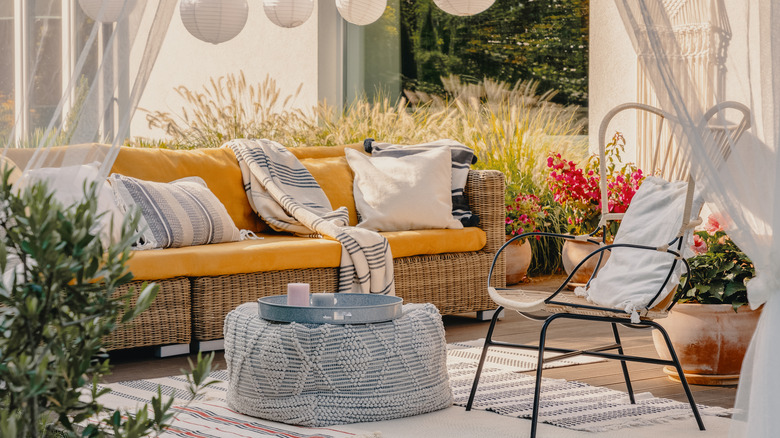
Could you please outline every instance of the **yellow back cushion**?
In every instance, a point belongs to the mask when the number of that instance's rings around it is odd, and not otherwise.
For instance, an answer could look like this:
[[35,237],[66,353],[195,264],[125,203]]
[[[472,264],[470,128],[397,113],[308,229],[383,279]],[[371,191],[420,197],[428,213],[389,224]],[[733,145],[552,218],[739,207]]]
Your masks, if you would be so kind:
[[0,172],[10,171],[9,179],[8,180],[9,184],[13,184],[21,177],[22,173],[20,169],[17,166],[10,158],[6,157],[0,156]]
[[309,171],[325,193],[334,210],[342,206],[347,207],[349,214],[349,223],[353,226],[357,224],[357,216],[355,202],[352,187],[354,176],[352,171],[347,162],[345,157],[320,158],[304,158],[300,160],[301,162]]
[[[167,182],[189,176],[199,176],[204,179],[208,187],[224,205],[237,227],[258,232],[269,228],[251,208],[244,190],[240,168],[233,152],[228,148],[181,150],[121,147],[111,172],[150,181]],[[334,209],[343,206],[348,207],[351,226],[358,224],[352,185],[354,176],[345,158],[344,149],[349,148],[363,151],[362,143],[340,146],[297,147],[289,149],[311,173],[322,188]],[[98,144],[86,144],[51,148],[44,166],[56,166],[65,165],[65,152],[78,156],[80,163],[95,159],[99,161],[105,158],[110,146]],[[9,158],[23,168],[35,149],[8,149]]]
[[344,149],[346,148],[350,148],[361,151],[364,151],[363,145],[358,143],[353,144],[336,146],[310,146],[289,148],[290,152],[298,158],[300,159],[311,158],[320,158],[341,157],[345,156]]
[[262,231],[267,227],[252,209],[245,194],[240,168],[232,150],[225,148],[186,150],[178,150],[122,147],[112,167],[112,172],[148,181],[167,182],[190,176],[199,176],[204,180],[211,191],[223,204],[237,227],[254,231]]
[[353,192],[353,185],[354,175],[346,160],[344,149],[348,147],[362,151],[362,145],[358,144],[353,145],[326,147],[301,147],[289,149],[309,171],[325,193],[334,210],[342,206],[348,207],[349,215],[349,224],[355,226],[358,221]]

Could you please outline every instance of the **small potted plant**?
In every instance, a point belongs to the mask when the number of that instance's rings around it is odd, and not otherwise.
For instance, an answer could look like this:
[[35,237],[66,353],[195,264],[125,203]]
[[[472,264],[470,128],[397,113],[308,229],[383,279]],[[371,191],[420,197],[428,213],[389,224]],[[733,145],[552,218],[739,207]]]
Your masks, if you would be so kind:
[[[728,385],[737,383],[745,352],[757,324],[761,309],[751,310],[747,304],[747,283],[755,274],[754,266],[750,260],[725,233],[716,217],[711,214],[704,228],[695,233],[692,249],[695,255],[688,260],[691,269],[690,278],[681,280],[678,302],[673,308],[667,318],[658,321],[668,331],[689,383],[709,385]],[[669,357],[664,343],[659,334],[653,333],[655,345],[660,357]],[[667,370],[670,377],[677,374],[672,370]]]
[[[548,157],[547,165],[550,170],[547,180],[555,201],[561,204],[567,217],[569,233],[576,235],[588,234],[597,229],[601,213],[600,172],[600,158],[596,155],[591,156],[582,167],[572,161],[568,161],[559,154],[555,154]],[[624,213],[644,178],[642,170],[632,163],[623,164],[621,154],[626,146],[622,133],[617,132],[606,146],[605,154],[607,173],[609,213]],[[564,270],[569,274],[583,258],[596,249],[595,244],[584,241],[566,240],[562,252]],[[586,283],[598,263],[598,258],[593,258],[577,271],[572,279],[572,283]],[[610,241],[617,231],[618,223],[613,221],[607,231],[606,240]],[[602,264],[606,261],[609,254],[605,253]]]
[[[513,237],[527,232],[538,231],[538,226],[544,218],[544,213],[538,197],[532,194],[508,194],[506,204],[505,230],[507,241]],[[517,239],[505,249],[507,270],[506,277],[507,284],[514,284],[522,282],[526,278],[532,257],[532,251],[530,243],[527,239]]]

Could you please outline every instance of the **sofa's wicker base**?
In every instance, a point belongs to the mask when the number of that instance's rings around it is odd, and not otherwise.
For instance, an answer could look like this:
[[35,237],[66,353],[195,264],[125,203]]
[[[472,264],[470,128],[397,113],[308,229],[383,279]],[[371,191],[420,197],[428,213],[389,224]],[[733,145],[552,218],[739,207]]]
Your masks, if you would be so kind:
[[[487,293],[487,274],[494,255],[484,252],[467,252],[463,253],[452,253],[427,256],[417,256],[395,259],[394,268],[396,295],[402,297],[406,303],[433,303],[441,314],[453,314],[492,309],[496,307]],[[505,274],[501,273],[500,278],[505,278]]]
[[[494,255],[484,251],[407,257],[394,260],[396,295],[402,297],[405,303],[433,303],[443,315],[492,309],[496,307],[487,294],[486,286],[488,270]],[[253,273],[214,277],[193,278],[192,289],[193,315],[193,338],[202,341],[223,338],[224,317],[239,305],[265,296],[286,294],[286,283],[297,282],[310,283],[312,292],[335,292],[337,288],[338,268],[317,268]],[[494,272],[495,286],[503,288],[505,275],[503,263],[497,267],[501,272]]]
[[193,318],[193,338],[202,341],[222,338],[225,316],[239,305],[266,296],[286,294],[286,283],[302,282],[310,284],[312,292],[336,292],[338,268],[315,268],[313,269],[303,269],[262,272],[214,277],[198,277],[193,279],[192,286]]
[[[172,279],[156,281],[160,288],[156,299],[149,309],[137,316],[133,321],[119,327],[103,340],[104,347],[108,350],[191,342],[191,321],[190,282],[188,278],[181,277]],[[130,287],[135,287],[131,303],[135,304],[141,289],[142,282],[133,282],[120,288],[117,293],[125,294]]]

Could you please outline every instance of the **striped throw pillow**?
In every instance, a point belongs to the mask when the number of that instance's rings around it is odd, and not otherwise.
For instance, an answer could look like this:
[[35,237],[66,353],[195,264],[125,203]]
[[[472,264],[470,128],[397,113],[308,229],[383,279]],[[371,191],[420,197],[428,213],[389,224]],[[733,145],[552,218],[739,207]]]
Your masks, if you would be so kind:
[[167,183],[145,181],[118,174],[112,174],[109,179],[117,204],[126,214],[137,206],[143,214],[139,224],[140,238],[132,249],[145,249],[179,247],[235,241],[240,240],[240,233],[223,205],[200,177],[187,177]]

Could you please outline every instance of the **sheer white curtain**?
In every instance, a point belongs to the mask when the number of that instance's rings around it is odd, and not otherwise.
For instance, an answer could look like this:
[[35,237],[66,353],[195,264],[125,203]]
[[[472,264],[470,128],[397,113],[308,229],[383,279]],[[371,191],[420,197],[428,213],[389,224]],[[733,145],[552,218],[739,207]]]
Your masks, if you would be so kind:
[[[660,106],[678,117],[682,128],[678,133],[678,142],[691,160],[693,173],[706,191],[706,196],[726,224],[728,233],[754,262],[758,276],[748,283],[749,304],[754,308],[764,305],[762,316],[743,365],[736,406],[740,410],[732,423],[731,435],[737,437],[775,437],[780,429],[780,377],[776,371],[780,361],[780,298],[780,244],[773,234],[780,225],[779,183],[780,165],[780,28],[780,3],[775,0],[615,0],[644,71],[652,84]],[[700,2],[702,7],[720,7],[731,32],[731,38],[723,48],[726,66],[719,70],[718,87],[698,82],[690,64],[685,62],[670,14],[677,3]],[[725,151],[713,150],[714,137],[725,130],[733,129],[734,116],[727,111],[709,122],[702,121],[702,117],[710,104],[734,100],[748,106],[751,112],[751,128],[736,144],[730,143]]]
[[[106,0],[102,1],[24,0],[4,0],[0,15],[5,15],[1,30],[4,40],[0,45],[1,62],[4,66],[0,71],[0,142],[3,157],[15,157],[21,170],[65,164],[75,165],[96,161],[101,162],[101,173],[107,174],[120,144],[124,143],[129,134],[129,126],[158,55],[178,2],[165,0]],[[48,153],[51,147],[95,143],[109,143],[112,148],[104,148],[97,154],[85,147],[62,149],[56,154]]]

